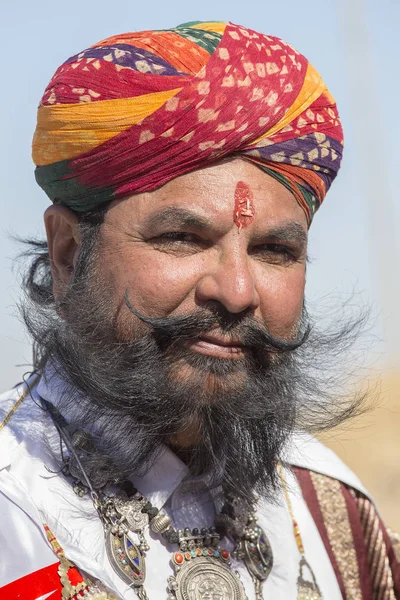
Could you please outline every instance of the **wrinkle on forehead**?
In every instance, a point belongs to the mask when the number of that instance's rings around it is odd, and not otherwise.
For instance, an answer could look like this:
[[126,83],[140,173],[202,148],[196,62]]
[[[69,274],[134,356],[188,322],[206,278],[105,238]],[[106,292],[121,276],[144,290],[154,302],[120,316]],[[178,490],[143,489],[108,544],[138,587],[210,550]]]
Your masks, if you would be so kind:
[[[256,221],[278,225],[291,220],[306,224],[304,213],[289,190],[256,166],[244,160],[236,158],[212,165],[192,172],[179,177],[154,192],[144,192],[112,203],[108,212],[112,212],[114,208],[124,213],[121,219],[127,223],[141,225],[157,212],[173,207],[192,212],[207,221],[218,221],[219,229],[233,225],[236,232],[254,225]],[[167,217],[178,217],[178,215],[163,215]],[[235,220],[235,212],[239,213]],[[214,229],[218,228],[214,222]]]

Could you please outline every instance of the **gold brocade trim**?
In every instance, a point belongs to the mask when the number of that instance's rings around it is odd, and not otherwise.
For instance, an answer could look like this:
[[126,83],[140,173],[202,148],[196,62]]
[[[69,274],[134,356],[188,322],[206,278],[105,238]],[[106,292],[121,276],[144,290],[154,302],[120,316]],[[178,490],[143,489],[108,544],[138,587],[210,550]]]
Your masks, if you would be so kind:
[[360,586],[360,577],[357,559],[349,517],[345,500],[341,490],[341,485],[339,481],[314,472],[310,472],[311,479],[317,496],[325,527],[327,531],[330,544],[338,566],[341,575],[348,600],[362,600],[362,592]]
[[4,419],[0,424],[0,431],[6,426],[11,418],[19,407],[30,392],[39,380],[40,376],[37,376],[31,385],[26,383],[27,387],[17,400],[14,405]]
[[380,520],[373,504],[369,499],[363,496],[358,496],[352,489],[351,492],[356,501],[362,527],[364,539],[367,549],[367,553],[370,576],[373,589],[373,598],[377,600],[395,600],[394,584],[385,542],[384,541]]
[[[295,517],[283,469],[282,464],[278,462],[278,469],[286,501],[287,506],[292,522],[294,536],[301,558],[299,566],[299,573],[297,581],[297,600],[324,600],[318,585],[313,571],[305,556],[305,551],[299,527]],[[308,572],[308,578],[304,574]]]
[[73,585],[70,580],[69,575],[69,570],[75,567],[66,557],[60,545],[54,535],[46,524],[44,524],[44,530],[45,528],[47,538],[53,550],[59,559],[60,563],[58,569],[58,573],[62,587],[62,600],[69,600],[79,597],[80,592],[86,593],[88,596],[89,588],[89,583],[82,578],[82,581]]
[[[93,582],[90,577],[83,578],[78,568],[67,559],[61,546],[47,524],[44,524],[44,527],[48,541],[60,561],[58,572],[62,586],[62,600],[74,600],[79,598],[83,598],[105,600],[118,600],[115,596],[111,595],[99,581]],[[70,580],[68,573],[70,569],[75,569],[82,578],[82,581],[73,585]]]
[[387,530],[392,545],[396,560],[400,563],[400,535],[396,532],[392,531],[389,527]]

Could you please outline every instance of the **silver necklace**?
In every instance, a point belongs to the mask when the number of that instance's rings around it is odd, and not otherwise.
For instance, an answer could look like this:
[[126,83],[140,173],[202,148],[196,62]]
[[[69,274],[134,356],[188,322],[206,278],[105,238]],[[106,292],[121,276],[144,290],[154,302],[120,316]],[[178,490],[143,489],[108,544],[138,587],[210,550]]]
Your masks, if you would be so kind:
[[211,544],[209,532],[198,536],[198,529],[191,532],[188,528],[183,531],[178,531],[179,537],[179,551],[175,552],[172,558],[175,574],[168,578],[168,600],[195,600],[205,597],[219,597],[223,600],[248,600],[243,587],[237,573],[231,569],[230,552],[219,545],[220,539],[218,533],[211,537]]
[[[215,528],[175,530],[171,525],[171,519],[157,509],[131,485],[130,494],[123,492],[110,496],[95,490],[64,426],[64,419],[52,405],[42,399],[52,418],[61,438],[70,452],[70,457],[76,464],[84,482],[76,480],[73,489],[80,498],[89,492],[104,529],[106,552],[112,568],[123,581],[132,588],[141,600],[149,600],[145,590],[146,568],[145,564],[146,552],[150,549],[144,533],[149,525],[155,534],[162,535],[169,544],[178,544],[180,550],[172,554],[171,561],[175,574],[168,577],[168,600],[201,600],[206,597],[214,597],[220,600],[248,600],[238,573],[233,571],[230,552],[220,546],[220,535]],[[265,534],[257,522],[254,512],[248,512],[246,517],[229,514],[224,505],[225,513],[217,517],[220,528],[234,538],[236,546],[232,556],[243,561],[252,577],[256,594],[256,600],[263,600],[261,587],[271,571],[273,561],[271,547]]]

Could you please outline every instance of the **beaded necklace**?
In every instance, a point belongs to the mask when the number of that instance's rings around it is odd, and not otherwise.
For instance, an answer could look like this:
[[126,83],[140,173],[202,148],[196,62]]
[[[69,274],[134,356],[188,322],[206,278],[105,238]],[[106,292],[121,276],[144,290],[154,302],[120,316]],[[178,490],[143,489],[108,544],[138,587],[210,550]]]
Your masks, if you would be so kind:
[[[168,600],[196,600],[208,593],[216,592],[222,600],[248,600],[237,573],[232,571],[230,551],[220,547],[221,535],[230,534],[236,542],[234,557],[244,562],[253,580],[257,600],[263,600],[262,584],[267,578],[273,566],[272,550],[266,535],[258,524],[254,510],[248,511],[244,520],[236,515],[235,499],[228,500],[216,520],[217,527],[176,530],[172,527],[170,518],[163,514],[135,489],[131,482],[127,482],[119,494],[108,496],[99,493],[93,488],[66,432],[61,423],[63,419],[53,405],[42,400],[63,440],[79,466],[86,485],[76,480],[73,489],[79,497],[89,492],[96,510],[104,527],[107,553],[112,567],[121,578],[133,588],[140,600],[149,600],[143,585],[145,581],[145,557],[149,547],[144,534],[145,527],[149,526],[155,534],[161,535],[170,544],[179,544],[179,550],[172,555],[175,574],[168,577]],[[305,557],[304,545],[294,513],[282,466],[279,462],[278,469],[293,528],[294,536],[301,557],[297,582],[297,600],[321,600],[322,596],[312,570]],[[39,374],[19,397],[0,425],[0,431],[6,426],[13,415],[40,379]],[[92,594],[88,584],[81,584],[87,598],[114,598],[92,585]],[[63,555],[61,568],[65,584],[66,580],[65,568],[75,568]],[[69,598],[73,598],[74,588],[66,590]]]

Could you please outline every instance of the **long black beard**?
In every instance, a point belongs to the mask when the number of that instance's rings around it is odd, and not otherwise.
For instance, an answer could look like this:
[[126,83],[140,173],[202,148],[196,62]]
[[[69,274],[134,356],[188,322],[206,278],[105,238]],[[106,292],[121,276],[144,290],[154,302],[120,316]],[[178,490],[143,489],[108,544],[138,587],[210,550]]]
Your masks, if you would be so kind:
[[[305,333],[293,343],[273,338],[255,321],[248,317],[229,319],[227,314],[199,311],[190,315],[157,319],[144,319],[151,332],[137,340],[126,342],[111,342],[109,335],[93,344],[81,336],[77,340],[77,320],[73,324],[74,334],[58,339],[56,363],[63,379],[73,384],[63,397],[64,413],[73,415],[70,425],[72,430],[89,428],[95,422],[96,453],[88,458],[93,476],[105,481],[105,468],[115,478],[117,465],[120,474],[142,474],[149,468],[165,445],[172,443],[176,435],[196,430],[196,439],[183,452],[176,449],[185,459],[192,475],[207,474],[228,493],[240,496],[255,490],[265,495],[271,492],[275,483],[276,463],[295,424],[296,406],[290,389],[295,380],[287,374],[295,375],[290,354],[305,340]],[[191,340],[215,327],[241,341],[248,349],[243,359],[227,360],[195,353],[183,344],[183,340]],[[81,398],[78,403],[75,390],[79,390]],[[65,405],[72,407],[66,413]]]
[[[327,377],[321,377],[321,368],[351,345],[363,322],[357,321],[325,335],[309,328],[305,310],[294,340],[280,340],[271,335],[262,324],[249,314],[232,315],[221,307],[211,306],[189,315],[151,319],[139,314],[126,296],[125,301],[132,313],[146,325],[148,333],[136,339],[131,334],[125,342],[117,335],[112,298],[107,293],[107,282],[103,282],[93,254],[85,265],[77,268],[75,279],[56,311],[53,306],[36,309],[24,315],[30,331],[41,346],[42,363],[50,363],[65,384],[59,405],[94,485],[98,487],[147,472],[168,443],[182,455],[193,475],[205,474],[228,495],[247,497],[252,491],[273,500],[277,483],[276,461],[284,460],[286,444],[295,430],[314,432],[333,427],[358,411],[362,398],[356,396],[341,402],[333,389],[339,381],[328,371]],[[241,341],[248,349],[241,360],[227,360],[195,353],[183,343],[214,329]],[[195,430],[195,439],[184,451],[173,446],[176,436],[186,432],[192,436]],[[88,451],[79,447],[83,431],[91,431],[95,445]],[[133,318],[128,328],[132,331],[135,327]]]

